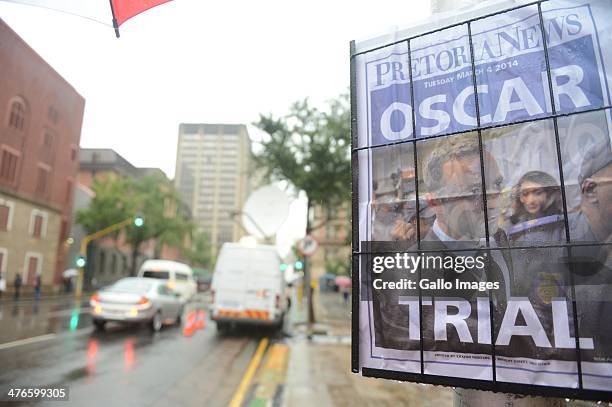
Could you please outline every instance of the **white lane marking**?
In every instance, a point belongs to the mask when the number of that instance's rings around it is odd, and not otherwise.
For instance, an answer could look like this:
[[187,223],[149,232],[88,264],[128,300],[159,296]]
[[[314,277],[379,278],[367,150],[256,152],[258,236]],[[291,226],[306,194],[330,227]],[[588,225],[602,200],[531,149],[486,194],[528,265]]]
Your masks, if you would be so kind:
[[[57,311],[46,314],[44,314],[45,316],[50,317],[70,316],[73,314],[74,310],[64,310],[62,311]],[[91,309],[88,306],[87,308],[83,308],[77,309],[78,314],[91,313]]]
[[0,350],[10,348],[27,344],[34,343],[51,339],[57,336],[57,334],[45,334],[47,335],[43,335],[25,339],[15,341],[2,344],[0,344]]
[[0,350],[6,349],[19,346],[48,340],[52,339],[65,337],[72,336],[80,336],[86,334],[91,333],[92,328],[83,328],[72,332],[68,333],[60,335],[61,334],[54,333],[28,338],[11,342],[0,344]]

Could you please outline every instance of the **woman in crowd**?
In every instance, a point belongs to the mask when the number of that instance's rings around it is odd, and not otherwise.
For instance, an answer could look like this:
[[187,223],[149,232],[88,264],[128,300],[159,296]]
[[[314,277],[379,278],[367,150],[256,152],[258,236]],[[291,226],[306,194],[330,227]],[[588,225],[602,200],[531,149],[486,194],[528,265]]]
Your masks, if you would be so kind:
[[542,171],[529,171],[522,176],[513,189],[512,214],[509,218],[509,224],[507,230],[508,239],[512,242],[517,243],[538,242],[559,243],[564,241],[564,222],[560,187],[552,176]]
[[[514,187],[509,224],[506,231],[510,246],[547,246],[553,244],[561,244],[565,242],[565,228],[560,187],[552,176],[542,171],[529,171],[522,176]],[[552,298],[562,297],[566,292],[567,267],[561,263],[566,256],[563,248],[539,247],[512,250],[512,258],[515,296],[529,296],[536,310],[540,310],[542,315],[549,315]],[[548,326],[553,322],[544,318],[544,325]]]

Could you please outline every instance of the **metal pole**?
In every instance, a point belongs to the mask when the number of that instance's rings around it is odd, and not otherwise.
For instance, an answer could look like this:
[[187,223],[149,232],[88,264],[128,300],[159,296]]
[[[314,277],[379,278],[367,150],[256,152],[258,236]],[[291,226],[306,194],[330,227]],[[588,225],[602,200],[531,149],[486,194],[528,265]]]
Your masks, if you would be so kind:
[[314,321],[312,298],[312,288],[311,283],[310,268],[308,264],[308,256],[304,256],[303,262],[304,272],[304,285],[305,291],[304,291],[307,303],[307,335],[310,340],[312,333],[312,325]]
[[[308,260],[309,256],[303,255],[304,276],[305,292],[307,304],[307,336],[310,340],[312,336],[312,325],[314,321],[314,317],[313,302],[312,294],[311,277],[310,268]],[[308,198],[307,209],[307,219],[306,236],[310,235],[311,215],[311,202]]]
[[113,27],[115,31],[116,37],[119,38],[120,36],[118,22],[115,17],[115,14],[113,5],[112,0],[109,0],[112,16],[113,17],[112,19]]
[[567,406],[567,402],[563,399],[555,398],[531,397],[514,394],[504,393],[498,393],[469,389],[464,389],[456,388],[454,392],[453,407],[489,406],[520,407],[558,407]]

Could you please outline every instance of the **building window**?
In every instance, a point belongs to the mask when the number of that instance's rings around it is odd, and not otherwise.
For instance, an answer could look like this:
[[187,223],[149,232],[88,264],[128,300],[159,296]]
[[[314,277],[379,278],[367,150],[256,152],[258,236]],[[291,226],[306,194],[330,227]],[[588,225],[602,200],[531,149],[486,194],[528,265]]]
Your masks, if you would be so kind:
[[1,275],[6,279],[7,277],[7,273],[6,275],[7,269],[7,264],[8,250],[5,248],[0,248],[0,275]]
[[24,100],[20,98],[15,98],[11,103],[9,120],[8,125],[10,127],[21,131],[24,129],[26,116],[26,105]]
[[0,199],[0,231],[10,231],[12,224],[12,217],[14,209],[14,202],[7,201]]
[[8,224],[10,208],[8,206],[4,205],[0,205],[0,231],[7,231],[8,229]]
[[54,143],[55,136],[54,135],[51,131],[47,130],[45,130],[43,136],[43,150],[46,151],[52,151],[52,150]]
[[38,253],[27,252],[25,256],[24,266],[23,271],[25,275],[22,276],[27,285],[34,285],[36,281],[36,277],[41,274],[42,266],[42,255]]
[[51,106],[49,106],[48,111],[48,118],[51,123],[56,124],[58,123],[59,117],[59,113],[55,107]]
[[29,233],[31,237],[38,238],[43,238],[46,236],[47,222],[47,215],[45,212],[34,209],[31,214],[29,229]]
[[12,153],[6,150],[2,151],[2,160],[0,164],[0,179],[13,183],[16,180],[17,168],[18,155]]
[[38,215],[37,214],[34,218],[34,222],[33,237],[38,238],[40,238],[42,234],[42,228],[43,220],[42,216]]
[[38,172],[38,179],[36,187],[36,191],[35,191],[37,195],[45,195],[47,191],[48,187],[49,179],[49,170],[39,167]]

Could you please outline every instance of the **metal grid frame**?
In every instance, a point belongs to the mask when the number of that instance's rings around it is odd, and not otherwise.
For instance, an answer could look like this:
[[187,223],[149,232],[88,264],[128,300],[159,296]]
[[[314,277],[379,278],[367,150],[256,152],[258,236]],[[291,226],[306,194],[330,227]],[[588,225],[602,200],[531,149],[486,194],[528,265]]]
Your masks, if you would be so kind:
[[[571,258],[571,248],[581,246],[610,245],[610,243],[586,244],[571,241],[561,149],[557,119],[594,112],[612,112],[612,106],[606,105],[595,108],[559,113],[556,106],[554,95],[546,34],[544,30],[544,20],[541,4],[550,0],[538,0],[458,22],[450,25],[358,52],[354,40],[350,44],[351,161],[352,176],[352,327],[351,371],[364,376],[439,385],[470,388],[489,391],[592,400],[612,400],[612,392],[586,389],[583,388],[575,287],[571,265],[569,274],[571,289],[573,325],[575,336],[578,385],[577,389],[527,384],[522,384],[497,381],[496,370],[495,341],[491,340],[492,381],[480,380],[424,374],[423,343],[423,334],[420,335],[420,374],[370,368],[364,367],[360,369],[359,351],[360,345],[359,325],[360,317],[360,257],[372,254],[369,242],[361,242],[367,250],[360,248],[359,223],[359,152],[403,144],[412,144],[413,148],[416,213],[419,213],[419,205],[418,144],[428,140],[467,133],[477,133],[480,156],[480,169],[484,217],[485,221],[486,251],[509,249],[490,248],[490,235],[488,226],[487,199],[483,153],[482,131],[515,126],[525,123],[552,120],[563,207],[565,242],[557,244],[521,246],[514,246],[509,250],[567,247]],[[408,69],[412,115],[412,137],[405,140],[375,145],[370,145],[359,147],[357,121],[357,70],[356,57],[406,42],[408,57],[408,66],[412,67],[411,54],[411,42],[416,39],[451,28],[467,25],[470,53],[471,75],[474,92],[476,127],[468,130],[417,137],[412,69]],[[533,118],[483,126],[480,119],[474,48],[472,37],[472,24],[476,21],[536,5],[548,83],[548,95],[551,105],[551,112],[546,112],[544,117]],[[438,251],[422,249],[421,242],[420,217],[416,215],[417,242],[418,254]],[[490,310],[491,339],[495,337],[492,308]],[[419,291],[419,309],[422,316],[422,297]],[[420,331],[423,332],[423,319],[419,317]],[[422,278],[420,266],[418,278]],[[392,253],[380,251],[375,254]],[[491,299],[488,306],[493,307]]]

